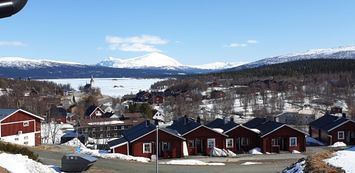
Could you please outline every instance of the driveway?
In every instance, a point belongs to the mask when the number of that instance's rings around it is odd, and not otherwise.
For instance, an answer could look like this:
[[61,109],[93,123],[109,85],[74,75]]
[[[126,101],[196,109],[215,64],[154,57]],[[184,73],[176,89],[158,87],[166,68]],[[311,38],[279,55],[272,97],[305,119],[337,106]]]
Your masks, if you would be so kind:
[[[307,156],[303,154],[292,154],[286,153],[284,154],[258,155],[242,155],[235,158],[226,158],[204,157],[191,157],[188,159],[197,159],[206,162],[224,162],[227,164],[224,166],[191,166],[169,165],[159,165],[159,173],[191,173],[195,172],[214,173],[218,172],[229,173],[256,173],[254,172],[272,173],[279,172],[301,158],[305,158]],[[150,173],[155,172],[155,163],[144,163],[111,159],[99,159],[94,165],[88,172],[89,173],[93,172],[110,173],[134,173],[138,172],[145,173]],[[39,157],[44,164],[60,166],[61,162],[60,161],[64,153],[62,152],[38,149],[31,149],[36,153],[40,156]],[[240,165],[243,163],[249,161],[262,163],[255,165]],[[311,150],[317,152],[319,148]],[[168,160],[163,160],[163,162],[170,161]],[[307,153],[305,154],[311,154],[311,152]]]

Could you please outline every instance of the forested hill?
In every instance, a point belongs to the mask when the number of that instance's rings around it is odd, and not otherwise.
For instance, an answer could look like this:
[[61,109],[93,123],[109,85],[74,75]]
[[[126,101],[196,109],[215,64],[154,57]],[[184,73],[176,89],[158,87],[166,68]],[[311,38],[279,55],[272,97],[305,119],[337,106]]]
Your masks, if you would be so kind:
[[235,77],[262,77],[277,76],[294,77],[306,75],[322,74],[325,73],[327,74],[348,72],[353,73],[355,72],[355,60],[347,59],[314,59],[310,60],[303,60],[284,63],[278,64],[268,65],[255,68],[241,70],[239,71],[235,71],[232,69],[227,70],[223,72],[210,74],[208,74],[214,76]]

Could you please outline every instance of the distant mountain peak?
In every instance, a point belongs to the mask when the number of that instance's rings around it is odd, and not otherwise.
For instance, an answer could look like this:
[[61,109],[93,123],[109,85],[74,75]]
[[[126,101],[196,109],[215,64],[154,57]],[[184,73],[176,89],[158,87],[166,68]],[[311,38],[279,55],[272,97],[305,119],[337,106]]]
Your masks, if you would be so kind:
[[32,59],[20,57],[0,57],[0,67],[15,67],[25,69],[30,68],[34,68],[46,66],[46,67],[62,65],[81,65],[80,63],[72,62],[58,61],[45,59],[41,59],[37,60],[38,59]]
[[176,60],[175,59],[163,54],[154,52],[156,53],[149,53],[149,54],[133,58],[127,59],[125,59],[110,57],[98,63],[97,65],[104,66],[119,68],[163,68],[161,67],[170,68],[174,68],[182,66],[182,64]]

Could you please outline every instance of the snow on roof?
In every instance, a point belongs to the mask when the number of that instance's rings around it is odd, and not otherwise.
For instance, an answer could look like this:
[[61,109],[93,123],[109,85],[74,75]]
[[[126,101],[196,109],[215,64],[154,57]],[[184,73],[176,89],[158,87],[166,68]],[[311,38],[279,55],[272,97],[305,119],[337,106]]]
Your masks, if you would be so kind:
[[253,128],[249,130],[256,132],[255,133],[261,134],[259,133],[261,133],[260,130]]
[[112,120],[114,121],[110,121],[96,122],[89,122],[88,125],[111,125],[118,124],[122,124],[125,122],[117,120]]
[[217,128],[213,128],[211,129],[219,133],[223,133],[225,131],[223,129]]

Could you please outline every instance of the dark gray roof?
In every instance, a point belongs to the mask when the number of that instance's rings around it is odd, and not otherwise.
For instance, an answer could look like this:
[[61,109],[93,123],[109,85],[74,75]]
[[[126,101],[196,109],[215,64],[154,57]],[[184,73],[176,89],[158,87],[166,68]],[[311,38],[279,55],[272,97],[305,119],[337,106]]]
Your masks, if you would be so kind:
[[0,120],[1,120],[7,116],[17,111],[19,109],[0,109]]
[[285,124],[277,122],[271,121],[269,121],[264,118],[254,118],[243,125],[251,129],[258,129],[260,132],[260,136],[262,136],[271,132],[278,128],[279,128]]
[[310,123],[310,126],[315,127],[319,129],[322,129],[328,131],[337,126],[347,121],[349,121],[349,119],[342,117],[331,115],[325,114],[327,115],[325,115]]
[[177,120],[174,121],[172,125],[167,127],[167,128],[175,130],[180,134],[183,135],[188,132],[202,125],[194,120],[195,119],[189,118],[185,116],[186,117],[182,117]]
[[122,143],[128,142],[126,138],[124,137],[122,137],[117,139],[109,141],[108,142],[109,147],[118,146],[116,145],[124,144]]
[[218,118],[212,121],[205,125],[208,127],[213,128],[219,128],[221,129],[225,132],[233,128],[238,126],[239,124],[236,123],[231,121],[227,121],[227,122],[223,119]]

